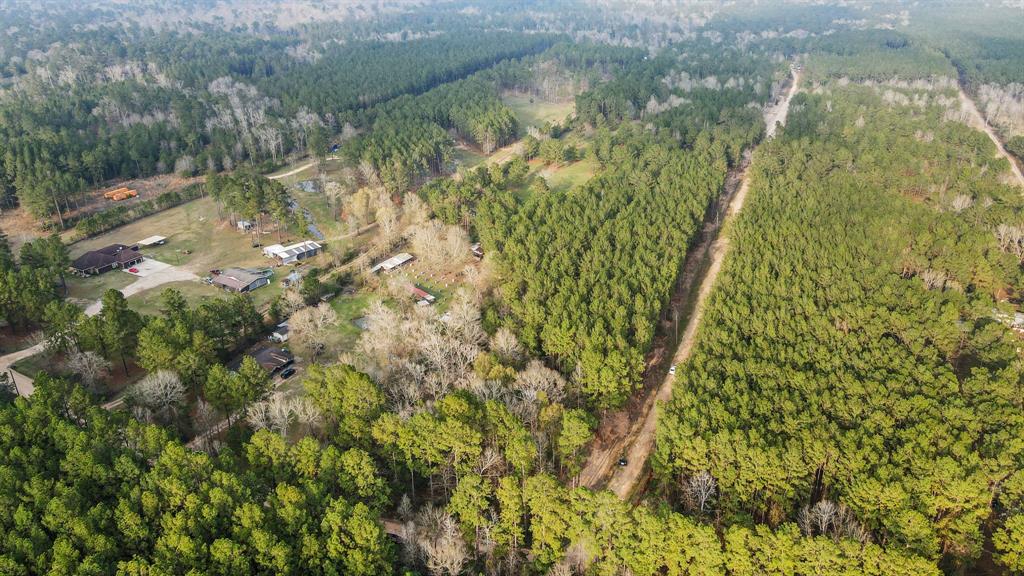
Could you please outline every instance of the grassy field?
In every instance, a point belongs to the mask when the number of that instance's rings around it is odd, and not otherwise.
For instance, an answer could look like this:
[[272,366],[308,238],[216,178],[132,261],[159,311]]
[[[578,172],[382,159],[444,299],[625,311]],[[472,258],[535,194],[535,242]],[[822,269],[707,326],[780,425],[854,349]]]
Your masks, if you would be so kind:
[[[131,245],[148,236],[157,235],[166,236],[166,245],[143,249],[143,253],[162,262],[181,266],[199,275],[206,275],[210,269],[231,266],[247,266],[266,265],[267,261],[258,247],[252,247],[252,235],[238,231],[227,221],[220,218],[218,208],[211,198],[202,198],[139,220],[99,236],[78,242],[71,246],[72,259],[87,251],[115,243]],[[265,234],[262,241],[267,244],[281,242],[296,241],[300,239],[290,234],[282,234],[280,241],[276,234]]]
[[564,166],[557,166],[544,168],[539,172],[547,179],[550,190],[566,191],[587,181],[593,176],[598,168],[598,163],[589,157]]
[[108,289],[121,289],[135,281],[136,277],[119,270],[115,270],[94,277],[84,278],[70,275],[66,276],[68,287],[68,298],[78,301],[90,303],[101,298]]
[[193,281],[183,281],[165,284],[159,287],[143,291],[128,298],[128,303],[131,308],[142,314],[155,315],[160,314],[160,296],[164,290],[173,288],[181,292],[188,302],[196,303],[205,298],[210,298],[224,295],[224,292],[211,286]]
[[335,353],[339,353],[351,350],[358,340],[361,330],[351,321],[364,315],[366,309],[372,299],[372,295],[364,292],[360,292],[352,295],[339,295],[329,303],[338,315],[339,319],[338,332],[339,336],[338,341],[332,343]]
[[61,362],[55,355],[47,351],[43,351],[15,362],[12,367],[19,373],[34,379],[42,372],[59,375],[62,369]]
[[[202,277],[208,275],[211,270],[235,266],[248,267],[264,267],[272,263],[262,255],[261,249],[252,245],[252,235],[240,232],[218,217],[218,209],[212,199],[204,198],[174,208],[121,227],[102,235],[72,245],[71,252],[73,258],[87,251],[114,243],[132,244],[147,236],[160,235],[169,238],[166,245],[143,249],[143,253],[157,260],[182,267]],[[77,278],[69,279],[70,296],[85,301],[97,300],[108,288],[124,288],[136,278],[117,270],[99,276],[85,279]],[[129,303],[139,311],[150,312],[156,310],[159,294],[164,288],[172,286],[179,289],[192,301],[224,294],[216,288],[194,282],[176,282],[139,293],[129,298]],[[278,269],[270,286],[256,290],[253,295],[258,306],[265,304],[281,292],[280,280],[292,270],[291,266]],[[289,233],[281,234],[272,233],[263,235],[263,244],[295,242],[304,239]]]
[[546,122],[559,123],[575,111],[575,101],[548,101],[538,98],[520,94],[506,94],[501,99],[511,108],[524,128],[530,126],[541,126]]
[[480,154],[471,149],[464,146],[458,146],[454,152],[454,157],[457,167],[469,169],[477,166],[486,161],[487,157]]

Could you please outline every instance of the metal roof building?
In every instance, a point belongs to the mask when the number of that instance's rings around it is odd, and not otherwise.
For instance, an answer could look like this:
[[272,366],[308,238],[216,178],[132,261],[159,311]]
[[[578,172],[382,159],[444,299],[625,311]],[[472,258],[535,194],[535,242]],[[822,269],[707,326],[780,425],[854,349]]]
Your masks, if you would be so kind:
[[390,271],[403,265],[413,260],[414,258],[411,254],[402,252],[386,260],[379,263],[371,268],[371,272]]
[[162,245],[166,243],[166,237],[155,235],[144,239],[137,242],[137,245],[145,247],[155,246],[158,245]]
[[268,285],[270,281],[268,276],[254,273],[250,271],[238,268],[229,268],[224,270],[219,274],[213,277],[213,284],[227,290],[243,293],[251,291],[263,286]]
[[267,257],[276,258],[283,264],[289,264],[315,256],[322,250],[322,246],[318,242],[308,240],[287,246],[283,246],[279,244],[265,247],[263,251]]

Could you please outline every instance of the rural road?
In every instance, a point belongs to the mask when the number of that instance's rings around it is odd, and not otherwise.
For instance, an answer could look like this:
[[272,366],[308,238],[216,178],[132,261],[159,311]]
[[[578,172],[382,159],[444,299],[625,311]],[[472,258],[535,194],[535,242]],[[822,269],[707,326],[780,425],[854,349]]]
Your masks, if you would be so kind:
[[299,173],[311,167],[315,164],[315,161],[310,161],[291,170],[287,172],[280,174],[267,176],[268,179],[273,180],[277,180],[289,177]]
[[[621,440],[599,450],[593,450],[579,478],[580,484],[593,489],[600,488],[605,479],[610,477],[604,486],[622,499],[628,499],[645,475],[649,455],[654,445],[659,406],[671,399],[674,377],[666,376],[653,396],[644,401],[642,414],[633,420],[629,433]],[[728,238],[717,234],[721,226],[715,223],[712,228],[705,227],[710,233],[702,243],[688,259],[687,268],[695,267],[706,251],[710,252],[710,264],[701,281],[692,313],[688,319],[683,337],[671,362],[682,368],[691,355],[708,296],[712,290],[729,248]],[[764,110],[764,117],[767,125],[766,138],[775,137],[776,123],[785,124],[790,103],[799,90],[800,73],[794,70],[790,86],[784,98]],[[730,221],[742,208],[749,189],[749,164],[741,171],[739,188],[729,201],[724,221]],[[620,456],[626,459],[626,466],[615,467]],[[689,291],[695,278],[684,278]]]
[[961,104],[961,110],[968,114],[969,118],[966,123],[972,127],[984,131],[995,145],[999,154],[1009,162],[1013,174],[1017,182],[1020,186],[1024,187],[1024,176],[1020,167],[1014,159],[1007,151],[995,131],[980,112],[973,100],[967,94],[962,87],[959,87],[959,96]]

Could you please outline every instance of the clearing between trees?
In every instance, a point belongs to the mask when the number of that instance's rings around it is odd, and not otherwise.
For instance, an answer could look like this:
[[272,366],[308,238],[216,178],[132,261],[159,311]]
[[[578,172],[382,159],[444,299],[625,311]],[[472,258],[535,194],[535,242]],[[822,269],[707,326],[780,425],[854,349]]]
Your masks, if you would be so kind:
[[[657,407],[670,399],[674,377],[669,373],[656,388],[650,387],[640,403],[633,403],[622,411],[604,417],[596,437],[607,439],[600,444],[596,442],[578,479],[580,485],[593,489],[607,488],[623,499],[631,497],[649,474],[648,458],[654,443],[658,412]],[[728,235],[720,236],[719,232],[726,221],[730,221],[741,210],[749,188],[750,153],[730,175],[713,211],[714,215],[706,220],[700,243],[687,256],[677,295],[673,300],[683,305],[691,300],[694,286],[699,286],[683,336],[670,364],[681,365],[690,357],[700,323],[705,302],[713,287],[729,247]],[[800,72],[794,68],[785,97],[765,108],[766,138],[774,137],[778,123],[785,124],[791,100],[799,90]],[[632,423],[626,435],[616,435],[615,426],[624,418]],[[648,367],[648,377],[664,363],[655,362]],[[722,219],[718,207],[727,205],[726,215]],[[619,458],[625,458],[625,465],[616,467]]]

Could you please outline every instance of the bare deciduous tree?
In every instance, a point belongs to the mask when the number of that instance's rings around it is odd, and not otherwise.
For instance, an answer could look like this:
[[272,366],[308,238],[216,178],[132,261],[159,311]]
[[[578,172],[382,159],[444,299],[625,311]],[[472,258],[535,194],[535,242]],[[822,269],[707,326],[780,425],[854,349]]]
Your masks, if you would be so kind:
[[288,431],[293,418],[292,403],[284,394],[276,393],[266,400],[270,425],[270,429],[283,437],[287,436]]
[[500,327],[490,339],[490,350],[500,358],[504,362],[510,364],[517,364],[523,359],[524,351],[522,346],[512,331],[506,327]]
[[428,505],[417,514],[416,527],[416,544],[423,553],[428,571],[435,576],[455,576],[459,574],[469,559],[468,549],[460,533],[457,523],[453,517],[442,509]]
[[97,391],[97,385],[108,375],[111,363],[95,352],[89,351],[75,351],[70,354],[65,362],[65,366],[68,371],[78,375],[83,385],[88,389],[93,392]]
[[328,303],[321,303],[317,306],[304,308],[294,313],[289,319],[290,338],[303,350],[315,359],[325,348],[331,332],[330,328],[338,324],[338,315]]
[[431,210],[428,204],[415,194],[409,194],[404,198],[403,211],[403,215],[408,225],[422,224],[428,221],[431,215]]
[[834,503],[827,500],[822,500],[811,506],[804,506],[798,514],[798,524],[807,536],[828,534],[832,527],[839,513],[839,507]]
[[313,402],[307,396],[302,396],[292,400],[291,406],[295,421],[307,427],[310,431],[318,429],[323,422],[323,415]]
[[695,507],[702,515],[705,511],[710,499],[715,495],[717,484],[715,478],[706,470],[691,476],[687,483],[687,489],[694,502]]
[[927,289],[935,289],[942,290],[946,283],[948,278],[946,273],[938,270],[934,270],[929,268],[921,272],[920,276]]
[[540,393],[544,394],[550,402],[561,402],[564,398],[566,382],[560,373],[547,367],[541,361],[534,360],[529,363],[525,369],[518,374],[513,382],[513,387],[526,398],[533,399],[537,398]]
[[246,420],[254,430],[272,429],[273,423],[269,405],[265,400],[251,404],[246,411]]
[[859,522],[850,509],[842,505],[826,500],[821,500],[813,506],[805,506],[798,512],[797,523],[806,536],[830,535],[836,539],[851,539],[865,544],[871,540],[870,531]]
[[1024,228],[1000,223],[995,232],[998,246],[1002,251],[1014,254],[1023,264],[1024,262]]
[[973,200],[970,196],[963,194],[959,194],[951,201],[951,208],[955,213],[959,213],[973,205]]
[[372,187],[376,187],[382,185],[377,171],[373,164],[369,161],[364,159],[360,161],[358,168],[361,176],[368,185]]
[[455,296],[443,323],[456,334],[463,342],[473,345],[479,345],[487,339],[480,322],[480,311],[478,306],[465,290],[460,290]]
[[375,218],[381,232],[385,241],[390,241],[396,237],[398,232],[399,214],[398,209],[387,194],[382,190],[377,199],[375,206]]
[[176,373],[166,370],[162,370],[148,375],[133,386],[130,392],[132,399],[139,404],[148,408],[157,416],[163,418],[170,418],[176,415],[178,407],[185,401],[186,388]]
[[214,408],[209,403],[202,399],[198,399],[196,403],[193,421],[197,430],[206,430],[210,429],[217,423],[219,416]]
[[[435,383],[446,388],[468,375],[472,368],[473,361],[480,350],[476,347],[450,335],[435,332],[427,335],[422,342],[422,353],[428,364],[434,371],[427,377],[427,384]],[[435,396],[443,395],[446,390],[437,389]],[[437,379],[432,381],[429,376],[433,376]]]

